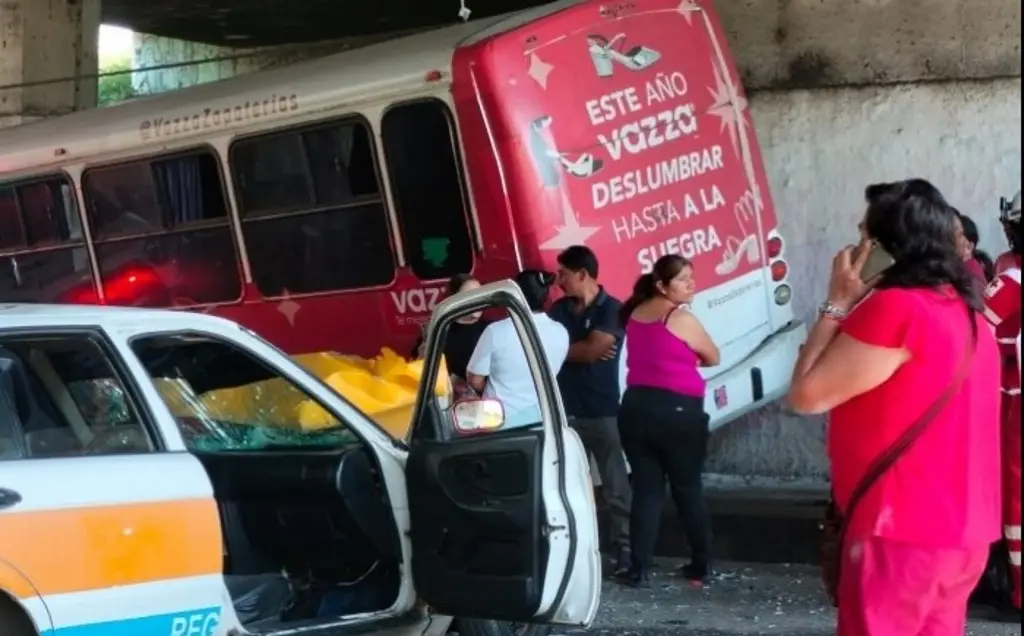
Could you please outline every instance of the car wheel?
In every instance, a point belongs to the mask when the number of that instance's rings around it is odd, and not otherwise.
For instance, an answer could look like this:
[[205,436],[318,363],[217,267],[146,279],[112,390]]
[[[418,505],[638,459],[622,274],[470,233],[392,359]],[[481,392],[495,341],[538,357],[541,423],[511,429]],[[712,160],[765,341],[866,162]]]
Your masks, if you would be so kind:
[[460,636],[548,636],[552,630],[551,626],[510,622],[473,619],[459,619],[455,622],[454,629]]
[[38,636],[31,620],[25,612],[11,600],[5,596],[4,592],[0,590],[0,625],[2,629],[3,636]]

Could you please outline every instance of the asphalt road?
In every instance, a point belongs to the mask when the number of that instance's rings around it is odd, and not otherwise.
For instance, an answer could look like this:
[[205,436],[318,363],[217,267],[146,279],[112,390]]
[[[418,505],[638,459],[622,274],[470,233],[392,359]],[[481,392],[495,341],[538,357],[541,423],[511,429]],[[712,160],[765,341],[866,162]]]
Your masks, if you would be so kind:
[[[589,630],[570,630],[555,632],[564,635],[653,636],[735,636],[744,635],[833,636],[835,632],[835,612],[822,595],[817,568],[807,565],[725,563],[721,565],[717,580],[707,588],[696,589],[672,576],[675,562],[665,561],[660,564],[650,590],[635,590],[610,582],[604,584],[600,610],[594,625]],[[968,636],[1021,636],[1021,626],[991,622],[977,616],[970,621]]]
[[[821,534],[819,523],[823,513],[827,490],[820,496],[786,497],[768,497],[756,494],[741,496],[712,491],[708,493],[708,505],[713,517],[714,552],[719,558],[742,562],[791,563],[816,563],[820,556]],[[674,505],[670,501],[666,501],[656,547],[655,554],[670,558],[682,558],[686,556],[685,536]],[[607,539],[608,511],[604,507],[598,511],[602,539]]]

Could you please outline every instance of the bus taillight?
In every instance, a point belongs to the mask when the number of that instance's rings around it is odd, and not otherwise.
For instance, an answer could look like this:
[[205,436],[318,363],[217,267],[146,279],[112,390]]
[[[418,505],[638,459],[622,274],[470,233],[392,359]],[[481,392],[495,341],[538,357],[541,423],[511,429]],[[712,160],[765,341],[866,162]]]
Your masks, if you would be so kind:
[[770,267],[771,275],[773,282],[781,282],[788,274],[788,266],[784,260],[778,260],[771,263]]

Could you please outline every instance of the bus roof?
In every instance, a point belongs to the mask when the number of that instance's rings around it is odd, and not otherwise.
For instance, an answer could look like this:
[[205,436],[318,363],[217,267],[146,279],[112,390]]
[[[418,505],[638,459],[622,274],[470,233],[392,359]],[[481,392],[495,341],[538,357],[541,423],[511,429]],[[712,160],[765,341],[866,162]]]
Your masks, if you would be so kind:
[[259,128],[262,122],[282,121],[319,112],[327,113],[368,101],[402,94],[426,84],[428,72],[439,71],[449,79],[453,53],[460,46],[477,43],[586,0],[563,0],[510,14],[455,25],[345,51],[293,65],[134,100],[114,106],[86,110],[0,131],[0,177],[31,171],[43,171],[115,153],[152,152],[223,133],[236,133]]

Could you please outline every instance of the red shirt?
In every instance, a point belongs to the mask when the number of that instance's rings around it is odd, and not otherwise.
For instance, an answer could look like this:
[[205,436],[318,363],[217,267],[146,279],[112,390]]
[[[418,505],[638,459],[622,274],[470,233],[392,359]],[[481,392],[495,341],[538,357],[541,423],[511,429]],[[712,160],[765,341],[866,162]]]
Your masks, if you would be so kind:
[[998,256],[995,263],[995,270],[997,274],[1010,267],[1016,267],[1020,268],[1020,257],[1007,250]]
[[1022,301],[1021,294],[1021,273],[1018,257],[1016,262],[1002,271],[985,290],[985,317],[993,324],[1002,359],[1002,392],[1011,395],[1020,395],[1020,369],[1017,357],[1017,340],[1021,332]]
[[[861,502],[848,530],[851,536],[877,536],[913,544],[945,548],[974,548],[989,544],[1000,536],[999,355],[992,331],[979,313],[976,317],[978,340],[970,371],[962,387],[909,450],[872,488]],[[912,357],[885,383],[833,409],[829,419],[828,443],[834,493],[838,504],[845,509],[856,483],[864,476],[868,466],[936,400],[953,378],[971,337],[964,304],[950,291],[885,289],[874,292],[843,321],[841,331],[866,344],[889,348],[906,348]]]

